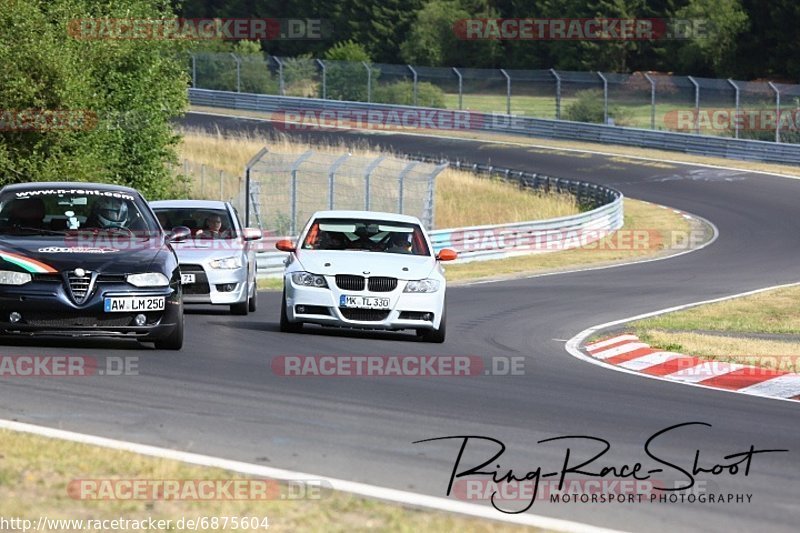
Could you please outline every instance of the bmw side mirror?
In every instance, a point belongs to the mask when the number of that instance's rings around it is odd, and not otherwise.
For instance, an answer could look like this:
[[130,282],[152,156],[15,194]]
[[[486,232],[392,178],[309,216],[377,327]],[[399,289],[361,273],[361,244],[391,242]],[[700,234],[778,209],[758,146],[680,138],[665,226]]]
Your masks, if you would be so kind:
[[295,248],[294,243],[290,240],[284,240],[286,239],[277,241],[275,245],[278,250],[286,252],[294,252]]
[[437,260],[442,261],[451,261],[457,259],[457,251],[450,249],[443,249],[439,251],[436,257]]
[[188,227],[184,226],[175,226],[167,235],[169,242],[183,242],[191,236],[191,231]]
[[243,236],[245,241],[254,241],[258,240],[262,238],[262,230],[255,228],[245,228],[243,232]]

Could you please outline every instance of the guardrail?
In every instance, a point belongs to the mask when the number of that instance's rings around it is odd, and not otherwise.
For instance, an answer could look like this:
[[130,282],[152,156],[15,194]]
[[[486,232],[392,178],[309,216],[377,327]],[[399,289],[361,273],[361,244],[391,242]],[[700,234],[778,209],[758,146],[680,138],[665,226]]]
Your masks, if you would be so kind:
[[[479,165],[456,161],[447,163],[452,167],[463,169],[515,182],[525,189],[572,193],[577,197],[579,204],[590,210],[574,215],[547,220],[435,230],[429,232],[435,252],[444,248],[453,248],[460,252],[458,262],[488,260],[529,253],[543,253],[574,248],[603,238],[611,232],[621,228],[624,220],[623,193],[611,188],[576,180],[571,180],[487,165]],[[269,250],[280,237],[270,236],[259,242],[261,251],[257,255],[259,277],[276,277],[282,274],[287,253]],[[419,156],[410,156],[417,160],[437,161],[431,157]]]
[[369,112],[393,111],[397,113],[415,113],[419,116],[428,113],[446,114],[461,119],[449,129],[492,132],[564,140],[577,140],[674,151],[690,154],[746,160],[800,165],[800,144],[788,144],[661,131],[519,116],[458,111],[409,106],[288,97],[198,89],[189,89],[189,101],[195,105],[273,113],[282,113],[295,110],[316,112],[329,111],[340,116],[344,113],[363,112],[363,119],[370,120]]

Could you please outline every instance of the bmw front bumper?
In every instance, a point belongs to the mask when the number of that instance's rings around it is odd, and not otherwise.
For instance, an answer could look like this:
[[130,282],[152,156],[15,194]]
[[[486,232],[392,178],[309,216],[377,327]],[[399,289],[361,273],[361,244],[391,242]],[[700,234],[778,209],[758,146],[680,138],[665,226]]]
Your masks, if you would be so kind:
[[[344,290],[337,287],[334,276],[325,276],[329,288],[321,288],[295,285],[289,273],[284,279],[287,308],[287,317],[290,322],[314,323],[319,325],[370,329],[396,330],[409,329],[439,329],[444,307],[445,288],[443,282],[438,291],[431,293],[403,293],[407,281],[399,280],[396,288],[388,292],[358,291]],[[389,308],[385,310],[371,310],[347,308],[339,305],[342,296],[363,296],[383,298],[389,298]]]

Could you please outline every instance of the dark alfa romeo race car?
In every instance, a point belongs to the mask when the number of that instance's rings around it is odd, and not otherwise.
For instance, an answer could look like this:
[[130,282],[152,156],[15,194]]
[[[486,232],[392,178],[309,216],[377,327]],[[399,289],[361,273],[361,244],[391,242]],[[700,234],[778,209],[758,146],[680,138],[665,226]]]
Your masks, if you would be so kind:
[[137,190],[121,186],[86,183],[63,182],[8,185],[0,190],[0,334],[25,334],[120,337],[155,343],[156,348],[177,350],[182,347],[184,323],[180,273],[177,258],[169,242],[185,239],[189,233],[187,228],[176,228],[170,234],[163,231],[146,201]]

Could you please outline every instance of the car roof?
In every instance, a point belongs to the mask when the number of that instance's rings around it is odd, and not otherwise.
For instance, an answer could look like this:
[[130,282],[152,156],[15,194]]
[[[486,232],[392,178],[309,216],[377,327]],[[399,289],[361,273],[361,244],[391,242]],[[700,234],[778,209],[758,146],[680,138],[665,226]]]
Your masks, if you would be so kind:
[[204,208],[209,209],[226,209],[228,202],[216,200],[193,200],[189,199],[179,200],[161,200],[148,202],[153,209],[160,208],[196,208],[200,209]]
[[102,191],[109,191],[124,192],[134,194],[139,194],[139,191],[133,188],[121,185],[102,183],[67,181],[69,182],[31,182],[11,184],[4,186],[2,190],[11,191],[26,190],[49,189],[94,189]]
[[420,220],[413,216],[394,213],[373,211],[345,210],[331,210],[329,211],[317,211],[312,216],[313,219],[324,218],[340,218],[345,219],[354,218],[376,220],[381,220],[395,222],[404,222],[408,223],[421,224]]

